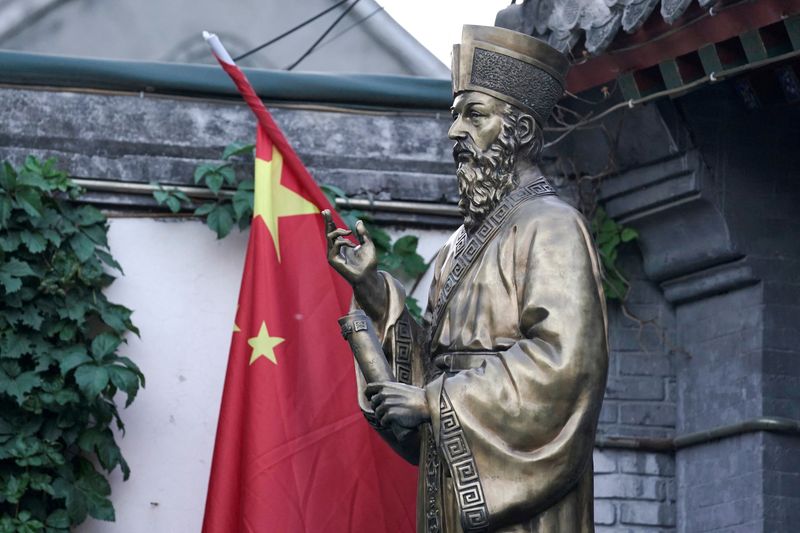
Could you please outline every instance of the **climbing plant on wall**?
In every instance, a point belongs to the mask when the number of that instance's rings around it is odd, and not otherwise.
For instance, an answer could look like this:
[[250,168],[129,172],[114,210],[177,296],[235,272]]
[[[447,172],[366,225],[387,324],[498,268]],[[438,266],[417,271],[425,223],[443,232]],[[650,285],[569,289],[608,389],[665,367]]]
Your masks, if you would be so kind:
[[[224,149],[219,163],[198,165],[194,174],[195,183],[207,187],[214,197],[206,201],[188,198],[186,194],[174,188],[167,188],[155,183],[154,197],[159,205],[165,205],[175,214],[185,206],[192,208],[195,215],[204,219],[207,226],[221,238],[226,237],[236,225],[241,229],[249,227],[253,214],[254,183],[253,178],[238,179],[233,164],[242,161],[241,157],[250,155],[255,147],[251,144],[233,143]],[[346,201],[337,210],[344,221],[353,229],[358,219],[364,221],[376,247],[380,268],[404,279],[415,279],[424,274],[428,266],[417,252],[418,238],[412,235],[406,235],[395,240],[381,227],[373,223],[367,212],[346,207],[347,196],[340,188],[330,185],[320,185],[332,205],[336,205],[337,198]],[[421,315],[421,309],[415,298],[409,297],[407,301],[410,310],[418,319]]]
[[125,407],[131,404],[145,379],[135,363],[117,353],[128,332],[139,333],[131,321],[131,310],[108,300],[102,291],[115,280],[112,270],[123,272],[108,248],[106,216],[92,206],[76,202],[82,193],[56,165],[53,159],[42,162],[30,156],[19,169],[4,161],[0,167],[0,532],[65,532],[88,517],[114,521],[114,509],[110,499],[110,485],[103,474],[119,468],[126,480],[131,472],[121,453],[112,429],[125,430],[115,398],[119,392],[126,394]]

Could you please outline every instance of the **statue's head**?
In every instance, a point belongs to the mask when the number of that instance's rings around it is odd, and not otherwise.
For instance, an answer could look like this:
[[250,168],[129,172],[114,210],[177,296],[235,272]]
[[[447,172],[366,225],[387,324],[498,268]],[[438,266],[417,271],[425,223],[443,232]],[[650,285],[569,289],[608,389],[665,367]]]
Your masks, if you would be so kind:
[[454,99],[452,110],[454,120],[448,136],[455,141],[453,154],[458,166],[457,173],[461,197],[459,204],[468,230],[473,229],[518,182],[519,161],[536,162],[539,158],[543,142],[542,127],[564,90],[564,79],[570,63],[565,56],[545,43],[527,35],[502,28],[479,26],[464,26],[461,45],[454,45],[452,71]]

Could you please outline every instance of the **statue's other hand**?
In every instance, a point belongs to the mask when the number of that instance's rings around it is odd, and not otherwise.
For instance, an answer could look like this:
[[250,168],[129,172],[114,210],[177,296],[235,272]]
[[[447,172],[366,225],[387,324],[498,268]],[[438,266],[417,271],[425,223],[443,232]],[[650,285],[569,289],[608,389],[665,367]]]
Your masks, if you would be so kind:
[[387,427],[394,425],[413,429],[430,420],[430,411],[428,406],[424,389],[413,386],[395,382],[368,383],[365,392],[366,396],[370,400],[376,415],[382,426]]
[[356,230],[362,245],[357,245],[345,237],[353,233],[349,230],[336,227],[329,210],[324,210],[322,214],[325,220],[325,228],[327,243],[327,256],[329,264],[352,285],[356,285],[366,278],[377,276],[377,253],[374,244],[369,235],[363,222],[359,220],[356,225]]

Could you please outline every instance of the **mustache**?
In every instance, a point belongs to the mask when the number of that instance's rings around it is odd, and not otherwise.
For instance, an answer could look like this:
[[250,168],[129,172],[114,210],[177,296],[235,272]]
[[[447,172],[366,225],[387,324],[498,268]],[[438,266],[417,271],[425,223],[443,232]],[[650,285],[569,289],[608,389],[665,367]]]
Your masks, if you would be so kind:
[[456,141],[453,147],[452,152],[454,160],[458,163],[460,156],[465,155],[469,156],[473,160],[480,158],[481,152],[472,139],[467,137]]

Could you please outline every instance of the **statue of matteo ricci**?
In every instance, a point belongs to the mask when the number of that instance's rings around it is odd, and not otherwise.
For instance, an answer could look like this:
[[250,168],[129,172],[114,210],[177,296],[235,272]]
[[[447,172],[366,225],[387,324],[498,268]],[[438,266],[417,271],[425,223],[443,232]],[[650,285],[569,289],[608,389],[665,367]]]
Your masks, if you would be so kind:
[[346,238],[350,231],[335,227],[327,214],[328,261],[354,288],[354,303],[370,320],[394,378],[369,383],[362,368],[358,373],[358,396],[363,413],[385,440],[408,461],[419,465],[417,528],[419,532],[477,532],[582,533],[594,531],[592,450],[606,380],[608,360],[606,315],[598,261],[586,223],[577,211],[558,198],[536,165],[543,145],[542,127],[563,91],[568,62],[560,52],[529,36],[498,27],[464,26],[461,44],[453,46],[453,122],[448,135],[453,140],[463,224],[438,253],[423,326],[416,323],[404,305],[406,297],[402,284],[376,268],[376,251],[362,223],[357,224],[360,247]]

